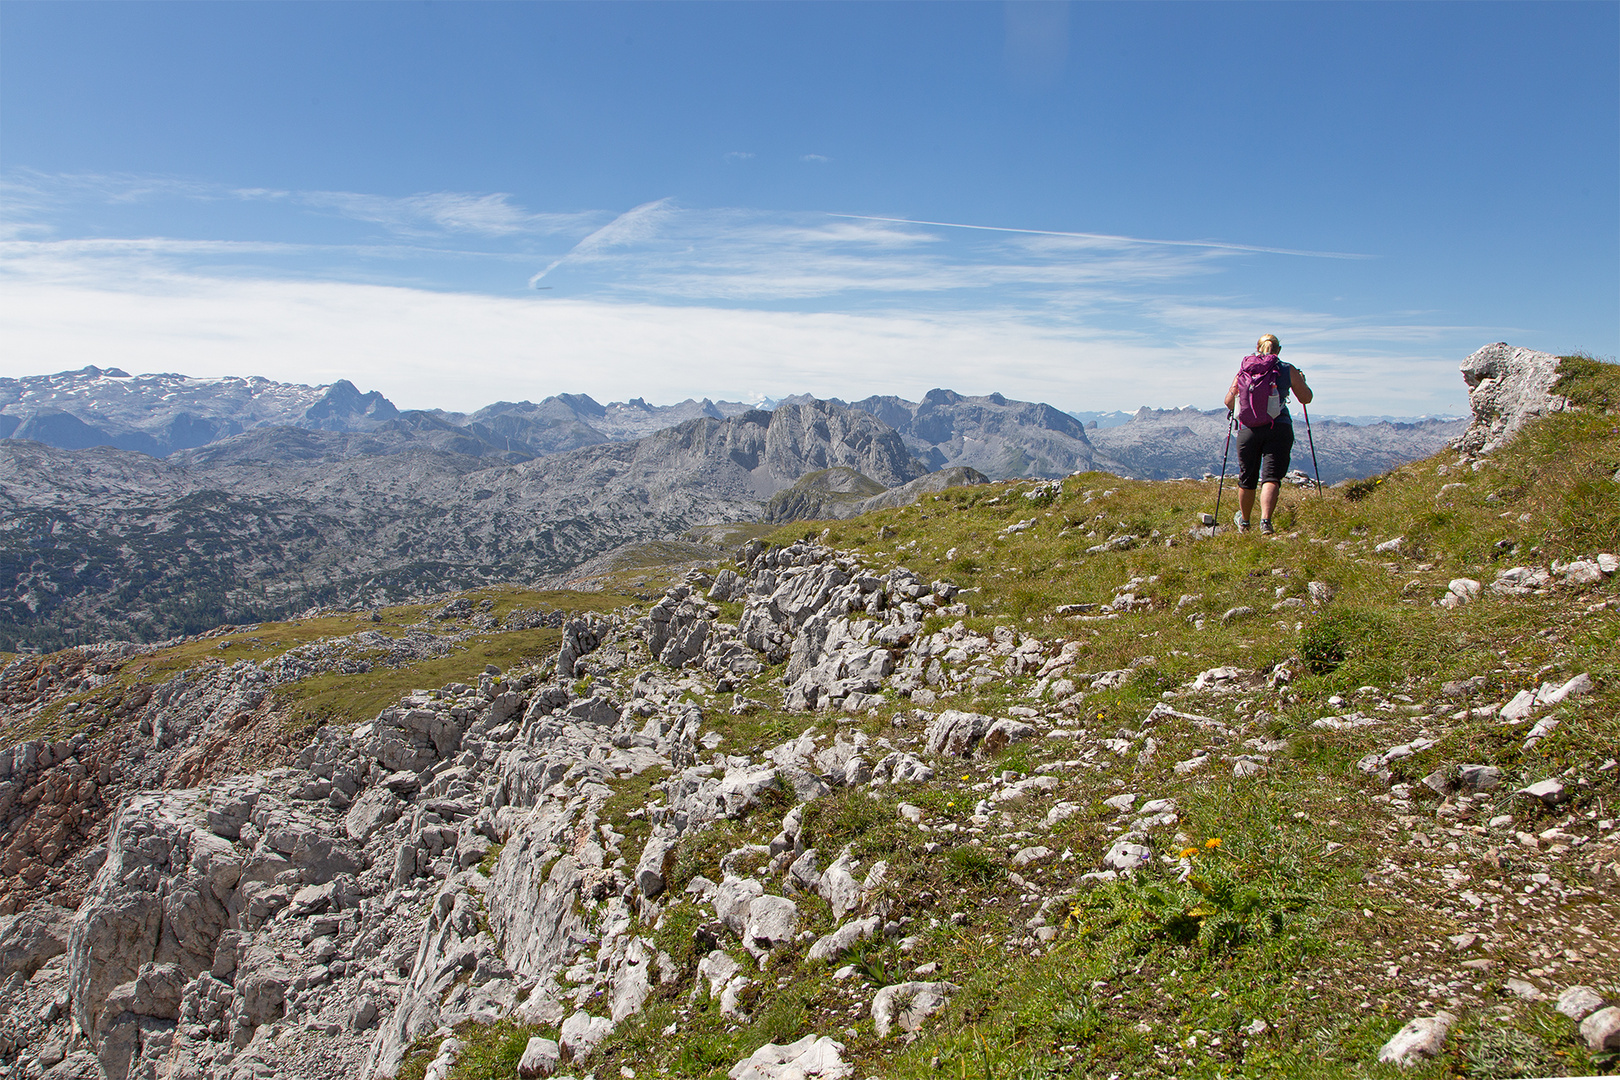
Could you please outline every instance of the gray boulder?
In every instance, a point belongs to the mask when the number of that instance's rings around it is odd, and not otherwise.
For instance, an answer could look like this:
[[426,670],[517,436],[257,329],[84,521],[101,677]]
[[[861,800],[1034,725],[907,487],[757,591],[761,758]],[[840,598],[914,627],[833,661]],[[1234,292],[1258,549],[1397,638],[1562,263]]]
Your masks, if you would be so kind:
[[523,1080],[549,1076],[555,1072],[560,1059],[560,1048],[558,1043],[552,1040],[537,1036],[529,1039],[518,1065],[518,1076]]
[[1379,1052],[1378,1061],[1408,1068],[1419,1064],[1423,1059],[1438,1056],[1456,1019],[1448,1012],[1440,1012],[1434,1016],[1415,1018],[1392,1036]]
[[1459,449],[1470,454],[1488,453],[1505,444],[1533,417],[1564,410],[1569,407],[1568,399],[1551,391],[1558,378],[1559,358],[1548,353],[1496,343],[1480,349],[1463,361],[1461,370],[1468,387],[1474,420],[1459,442]]
[[982,756],[990,756],[1000,752],[1015,743],[1032,738],[1037,734],[1037,729],[1029,724],[1005,718],[995,721],[986,732],[978,748],[978,753]]
[[588,1059],[598,1044],[610,1034],[614,1026],[612,1021],[605,1017],[592,1017],[583,1010],[578,1010],[562,1022],[560,1030],[560,1049],[566,1052],[571,1061],[580,1062]]
[[635,879],[637,887],[649,900],[655,898],[664,891],[667,877],[675,854],[674,844],[668,836],[655,835],[648,839],[637,865]]
[[1583,985],[1571,985],[1560,993],[1555,1006],[1558,1011],[1578,1023],[1594,1012],[1604,1007],[1605,1003],[1604,998],[1591,988]]
[[1591,1051],[1597,1053],[1609,1050],[1620,1049],[1620,1007],[1607,1007],[1591,1014],[1580,1025],[1579,1031]]
[[992,726],[992,718],[985,715],[946,709],[929,727],[926,734],[925,748],[930,753],[958,757],[966,757],[970,755],[979,741]]
[[762,961],[772,948],[791,941],[798,932],[799,914],[796,903],[783,896],[763,895],[754,899],[750,905],[742,943],[754,957]]
[[94,1039],[100,1035],[104,1004],[115,987],[135,982],[146,964],[175,964],[187,979],[213,966],[216,943],[229,918],[224,896],[218,895],[217,886],[236,883],[226,865],[228,844],[211,833],[191,791],[137,795],[126,802],[112,821],[108,856],[80,907],[68,939],[70,989],[75,1022]]
[[871,1012],[878,1037],[885,1038],[895,1026],[908,1033],[917,1032],[927,1018],[947,1005],[951,994],[960,988],[956,985],[948,982],[910,981],[881,988],[872,1001]]
[[862,919],[852,920],[814,942],[806,954],[808,960],[832,961],[861,941],[875,938],[881,931],[882,919],[875,915]]
[[66,951],[68,934],[73,918],[73,912],[48,904],[43,904],[19,913],[0,918],[0,981],[17,973],[29,980],[45,963]]

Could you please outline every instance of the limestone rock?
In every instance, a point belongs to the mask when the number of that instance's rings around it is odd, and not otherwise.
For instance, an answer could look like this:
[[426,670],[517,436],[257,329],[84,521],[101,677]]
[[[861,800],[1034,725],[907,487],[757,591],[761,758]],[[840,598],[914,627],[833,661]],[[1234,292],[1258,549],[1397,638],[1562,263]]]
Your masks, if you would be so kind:
[[529,1039],[518,1065],[518,1076],[524,1080],[549,1076],[555,1072],[560,1059],[560,1047],[556,1041],[536,1036]]
[[1571,985],[1560,993],[1555,1006],[1558,1011],[1578,1023],[1594,1012],[1604,1007],[1605,1003],[1603,997],[1590,987],[1582,985]]
[[647,899],[654,899],[664,891],[667,874],[674,859],[675,850],[669,836],[655,835],[648,839],[637,865],[635,878],[637,887]]
[[135,981],[145,964],[178,964],[187,978],[212,967],[216,942],[229,917],[222,897],[192,874],[191,866],[194,850],[206,863],[216,844],[229,844],[213,835],[190,792],[145,794],[129,799],[114,818],[108,842],[109,853],[74,921],[67,943],[74,1015],[80,1028],[94,1035],[100,1033],[104,1002],[115,987]]
[[1419,1064],[1422,1059],[1439,1055],[1455,1019],[1451,1013],[1441,1012],[1433,1016],[1413,1019],[1392,1036],[1379,1052],[1378,1061],[1390,1063],[1406,1068]]
[[1037,729],[1029,724],[1009,719],[998,719],[985,732],[977,752],[982,756],[991,756],[1005,749],[1012,744],[1032,738],[1037,734]]
[[841,1059],[844,1045],[828,1037],[810,1034],[793,1043],[782,1046],[768,1043],[732,1067],[727,1076],[732,1080],[842,1080],[852,1074],[852,1067]]
[[1483,347],[1463,361],[1461,370],[1468,387],[1474,420],[1459,442],[1459,450],[1472,454],[1492,452],[1510,440],[1527,421],[1533,417],[1566,409],[1569,400],[1551,391],[1558,378],[1559,357],[1525,348],[1497,343]]
[[847,849],[822,873],[817,891],[832,907],[834,921],[841,920],[859,901],[860,887],[850,870],[849,853]]
[[741,970],[741,964],[722,949],[715,949],[698,962],[697,971],[699,978],[707,980],[711,998],[719,997],[724,988]]
[[73,913],[49,904],[43,904],[16,914],[0,917],[0,982],[14,974],[21,974],[24,979],[29,979],[48,961],[66,951],[66,943]]
[[612,1021],[605,1017],[594,1017],[579,1009],[562,1022],[559,1033],[560,1049],[566,1053],[571,1061],[579,1062],[587,1060],[594,1051],[596,1046],[612,1032],[614,1026]]
[[763,887],[756,879],[727,876],[720,884],[715,894],[714,905],[716,914],[724,925],[734,933],[740,936],[745,932],[752,903],[763,894]]
[[1125,840],[1115,841],[1104,857],[1104,865],[1112,869],[1122,871],[1131,871],[1146,865],[1151,862],[1153,855],[1151,848]]
[[781,896],[763,895],[754,899],[750,905],[742,943],[755,958],[762,960],[773,947],[792,941],[799,928],[799,912],[793,901]]
[[1459,767],[1459,779],[1462,786],[1472,791],[1489,791],[1498,787],[1501,781],[1501,770],[1495,766],[1476,764],[1464,764]]
[[929,753],[958,757],[967,757],[992,725],[992,719],[985,715],[952,710],[946,710],[928,727],[925,746]]
[[1607,1007],[1593,1013],[1581,1022],[1579,1030],[1589,1049],[1595,1053],[1607,1050],[1620,1049],[1620,1007]]
[[832,961],[859,942],[875,938],[881,930],[883,920],[876,915],[861,919],[851,920],[813,943],[805,956],[811,960]]
[[1568,800],[1569,794],[1562,783],[1553,779],[1546,779],[1518,790],[1514,793],[1538,800],[1551,809]]
[[917,1032],[927,1018],[947,1005],[951,994],[960,988],[956,985],[948,982],[913,981],[890,985],[880,989],[873,999],[871,1012],[878,1037],[885,1038],[895,1026],[906,1032]]

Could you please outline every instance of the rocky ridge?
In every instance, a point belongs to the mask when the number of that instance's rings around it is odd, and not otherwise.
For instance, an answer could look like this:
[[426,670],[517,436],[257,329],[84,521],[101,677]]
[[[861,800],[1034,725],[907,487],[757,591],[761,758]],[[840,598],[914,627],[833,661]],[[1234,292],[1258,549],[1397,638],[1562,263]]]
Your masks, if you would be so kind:
[[[1117,906],[1202,882],[1190,932],[1205,948],[1334,925],[1359,943],[1319,964],[1303,953],[1277,970],[1297,988],[1292,1006],[1188,1031],[1134,988],[1130,967],[1196,956],[1143,938],[1130,963],[1072,995],[1077,1009],[1038,1028],[1042,1069],[1078,1068],[1102,1026],[1129,1023],[1166,1071],[1193,1061],[1268,1068],[1305,1040],[1346,1059],[1300,1023],[1326,997],[1373,1058],[1432,1073],[1448,1054],[1480,1063],[1508,1051],[1557,1067],[1516,1025],[1527,1015],[1597,1069],[1616,1061],[1620,840],[1610,806],[1620,765],[1581,740],[1613,728],[1611,659],[1579,645],[1540,667],[1507,650],[1472,677],[1313,691],[1313,649],[1256,664],[1229,633],[1270,620],[1286,632],[1348,616],[1335,584],[1285,563],[1261,574],[1277,588],[1269,615],[1183,593],[1173,572],[1130,573],[1129,547],[1106,539],[1079,556],[1119,571],[1109,602],[1062,603],[1038,620],[990,616],[953,583],[818,543],[745,544],[728,568],[694,573],[646,608],[564,620],[553,659],[402,695],[364,723],[333,724],[290,744],[269,690],[309,676],[438,655],[476,627],[475,605],[456,600],[436,614],[448,633],[323,639],[264,661],[205,662],[153,681],[128,682],[125,669],[162,649],[121,643],[12,662],[0,675],[4,724],[72,714],[73,736],[29,739],[0,753],[1,921],[0,1066],[21,1077],[452,1075],[489,1030],[525,1032],[520,1075],[647,1068],[624,1038],[656,1014],[667,1046],[752,1024],[803,983],[817,988],[796,1037],[739,1047],[721,1066],[732,1076],[924,1075],[955,1061],[954,1033],[987,1018],[993,977],[1104,949]],[[1398,590],[1440,620],[1545,618],[1550,643],[1612,620],[1619,557],[1603,551],[1453,579],[1441,594]],[[1361,867],[1353,900],[1253,893],[1257,922],[1213,888],[1238,865],[1294,851]],[[1106,505],[1111,492],[1024,483],[972,501],[1037,514],[1000,531],[1020,539]],[[1219,636],[1227,655],[1195,670],[1157,644],[1102,651],[1098,635],[1166,635],[1166,616]],[[1346,564],[1425,574],[1420,545],[1361,533],[1335,546]],[[1211,835],[1208,804],[1267,808],[1266,843],[1244,849],[1239,820]],[[1501,464],[1475,457],[1424,471],[1488,477]],[[1279,560],[1299,537],[1282,536],[1255,549]],[[1292,903],[1333,907],[1301,922]],[[1340,754],[1350,767],[1311,772]]]
[[514,462],[602,442],[633,440],[699,417],[726,419],[756,407],[738,402],[685,401],[672,406],[653,406],[640,399],[601,405],[586,395],[560,394],[539,402],[498,402],[470,414],[432,410],[400,410],[378,391],[362,393],[347,379],[320,386],[282,383],[260,377],[195,378],[172,373],[132,375],[119,369],[89,366],[78,371],[0,380],[0,439],[30,440],[69,450],[106,446],[164,457],[250,432],[279,428],[314,432],[371,434],[370,439],[324,440],[324,452],[354,456],[395,452],[410,446]]
[[[450,1032],[508,1017],[557,1032],[530,1042],[537,1069],[589,1068],[594,1049],[660,992],[709,997],[740,1018],[758,993],[761,975],[779,949],[834,966],[863,940],[888,936],[904,953],[921,945],[918,903],[896,902],[890,865],[818,849],[805,810],[842,787],[919,791],[952,761],[993,759],[1021,742],[1065,747],[1068,756],[1032,772],[992,775],[964,823],[900,802],[902,820],[949,845],[962,829],[1008,845],[1013,874],[1050,907],[1154,863],[1178,820],[1176,797],[1113,797],[1122,828],[1073,885],[1060,885],[1070,853],[1039,841],[1079,807],[1069,794],[1112,761],[1152,755],[1193,735],[1202,746],[1175,769],[1186,776],[1223,768],[1239,778],[1273,768],[1279,745],[1243,735],[1253,728],[1164,702],[1126,732],[1086,731],[1087,697],[1132,678],[1134,670],[1080,672],[1075,645],[1002,627],[985,636],[966,629],[954,586],[900,570],[876,575],[852,555],[805,542],[775,549],[754,541],[738,553],[737,568],[672,588],[643,614],[574,619],[552,664],[407,695],[364,725],[323,729],[284,766],[201,783],[179,763],[210,746],[210,732],[251,718],[273,673],[247,663],[180,675],[128,712],[137,740],[27,743],[8,751],[0,805],[44,801],[77,776],[66,805],[82,804],[144,753],[158,758],[141,776],[163,779],[119,798],[103,847],[77,856],[71,874],[92,875],[74,912],[37,902],[0,922],[0,950],[13,971],[0,1003],[20,1023],[3,1053],[28,1076],[394,1076],[426,1038],[447,1075],[462,1045]],[[1557,812],[1589,779],[1525,789],[1522,796],[1553,819],[1539,837],[1519,830],[1519,815],[1477,826],[1501,773],[1487,764],[1398,784],[1389,767],[1433,739],[1440,716],[1369,688],[1318,728],[1374,727],[1391,748],[1362,760],[1392,825],[1415,822],[1419,792],[1441,800],[1434,843],[1462,849],[1514,843],[1515,878],[1600,911],[1604,889],[1540,883],[1539,862],[1593,856],[1596,873],[1619,856],[1612,822]],[[815,723],[759,756],[724,753],[726,717],[762,707],[732,692],[768,665],[783,662],[784,710],[857,717],[894,695],[925,706],[896,714],[892,736]],[[875,1039],[921,1030],[961,987],[928,974],[879,988],[867,1003]],[[718,880],[676,870],[680,847],[718,822],[777,812],[790,806],[768,847],[741,846],[720,858]],[[844,1043],[816,1036],[741,1059],[732,1076],[851,1075]],[[1506,897],[1482,887],[1439,900],[1478,928],[1455,936],[1462,954],[1496,946]],[[999,717],[932,705],[1003,676],[1034,676],[1029,705]],[[1229,666],[1203,671],[1179,696],[1215,701],[1295,678],[1288,664],[1266,672]],[[1586,676],[1481,711],[1523,721],[1591,690]],[[658,944],[657,929],[695,907],[706,951],[685,967]],[[630,816],[646,828],[637,849],[605,813],[619,786],[647,774],[658,777]],[[1389,1059],[1418,1061],[1450,1028],[1443,1014],[1390,1041]],[[1515,940],[1568,940],[1553,907],[1513,911]],[[1008,948],[1038,949],[1062,931],[1042,917]],[[1596,961],[1620,963],[1620,946],[1585,927]],[[1479,995],[1441,970],[1435,988],[1465,1004]],[[84,680],[127,654],[114,651],[97,664],[46,675]],[[1371,870],[1373,888],[1399,889],[1399,866]],[[1126,611],[1159,602],[1133,582]],[[742,601],[738,623],[720,622],[717,603]],[[63,861],[49,837],[36,846],[41,864]],[[1605,1046],[1614,1024],[1600,1017],[1593,1038]],[[929,633],[929,617],[959,620]],[[1475,687],[1445,690],[1468,703]],[[1545,992],[1521,978],[1523,998]]]

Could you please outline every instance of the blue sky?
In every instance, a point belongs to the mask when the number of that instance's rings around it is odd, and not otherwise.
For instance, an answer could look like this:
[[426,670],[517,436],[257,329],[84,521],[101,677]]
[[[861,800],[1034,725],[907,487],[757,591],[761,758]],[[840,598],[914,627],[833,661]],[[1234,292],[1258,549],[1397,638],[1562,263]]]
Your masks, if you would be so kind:
[[1317,389],[1323,413],[1461,413],[1467,406],[1456,364],[1488,341],[1613,356],[1620,338],[1620,4],[1581,4],[403,4],[8,3],[0,6],[0,375],[101,366],[321,382],[345,376],[406,406],[460,408],[572,390],[606,399],[922,393],[934,386],[1044,400],[1072,410],[1218,404],[1236,362],[1261,332],[1276,332]]

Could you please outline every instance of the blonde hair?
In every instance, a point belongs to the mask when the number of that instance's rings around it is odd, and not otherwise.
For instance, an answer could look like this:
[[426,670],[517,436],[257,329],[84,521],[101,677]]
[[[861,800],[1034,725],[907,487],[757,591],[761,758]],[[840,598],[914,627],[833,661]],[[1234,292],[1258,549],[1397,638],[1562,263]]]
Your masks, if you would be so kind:
[[1278,338],[1272,334],[1266,334],[1261,336],[1257,342],[1256,349],[1256,355],[1276,355],[1280,353],[1281,344]]

